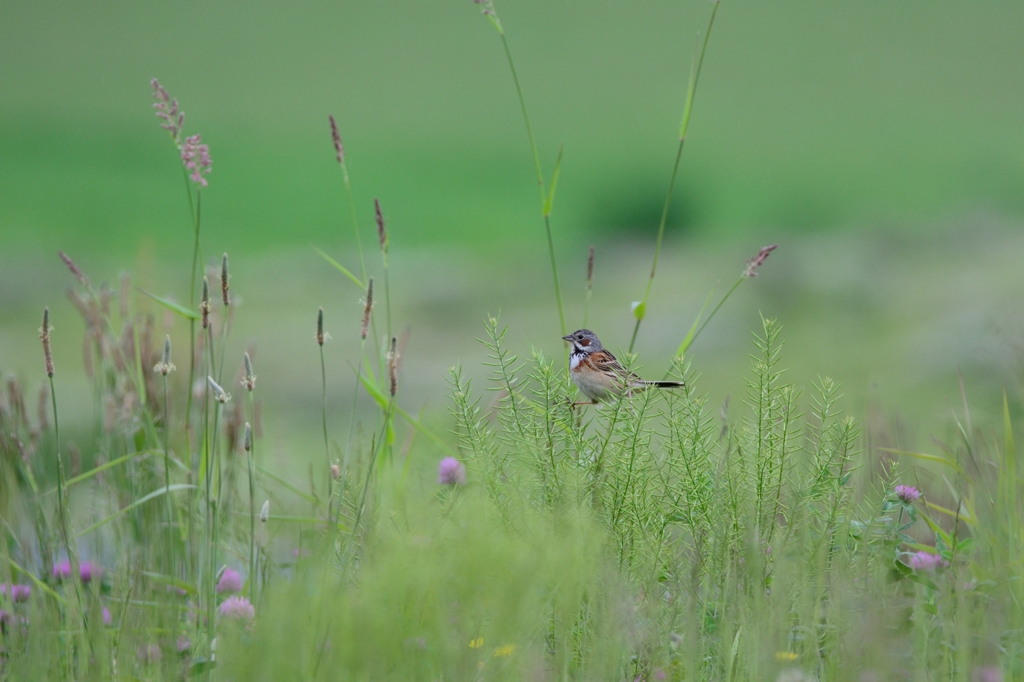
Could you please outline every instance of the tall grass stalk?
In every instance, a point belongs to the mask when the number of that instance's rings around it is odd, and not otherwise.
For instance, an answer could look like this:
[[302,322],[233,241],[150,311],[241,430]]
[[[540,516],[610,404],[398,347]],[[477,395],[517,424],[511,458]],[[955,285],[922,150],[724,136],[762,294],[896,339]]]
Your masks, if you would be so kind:
[[674,163],[659,225],[652,266],[643,298],[634,305],[633,313],[636,320],[628,351],[633,351],[640,325],[646,314],[646,307],[655,276],[671,201],[680,163],[681,157],[687,134],[698,82],[708,43],[720,0],[714,0],[713,7],[702,44],[698,33],[694,56],[692,61],[685,105],[679,131],[679,139]]
[[[255,438],[249,423],[247,421],[245,431],[248,471],[250,514],[249,557],[249,596],[250,602],[254,602],[256,577],[255,568],[255,525],[256,521],[254,443]],[[256,423],[254,400],[254,391],[256,380],[250,355],[247,351],[243,356],[245,376],[242,383],[247,392],[247,401],[249,414],[252,423]]]
[[336,157],[342,172],[347,201],[351,217],[357,252],[359,256],[362,281],[366,282],[368,276],[363,252],[361,246],[361,238],[359,233],[357,216],[347,166],[347,158],[340,133],[333,115],[329,115],[329,120]]
[[[188,196],[190,212],[194,220],[194,239],[189,294],[189,310],[195,310],[195,294],[197,270],[201,256],[200,243],[201,191],[196,190],[194,211],[192,201],[192,193],[187,171],[183,168],[186,190]],[[195,380],[196,342],[195,319],[191,317],[189,321],[190,337],[190,359],[188,381],[190,387]],[[189,390],[186,399],[185,426],[186,433],[190,433],[189,428],[191,423],[192,391]]]
[[[55,454],[57,465],[58,487],[57,485],[58,513],[61,533],[73,577],[78,576],[79,566],[68,506],[69,498],[61,450],[59,423],[54,377],[55,373],[50,342],[49,308],[45,307],[40,335],[44,352],[45,367],[48,379],[54,426]],[[76,581],[75,589],[82,629],[87,631],[87,614],[81,591]]]
[[561,161],[562,149],[560,148],[550,191],[546,189],[545,181],[535,137],[529,116],[525,98],[505,32],[495,10],[492,0],[473,0],[483,6],[482,12],[499,34],[514,83],[531,149],[539,190],[542,216],[544,223],[549,257],[552,271],[554,288],[560,323],[561,335],[567,334],[567,329],[558,273],[557,262],[554,249],[550,218],[555,190]]

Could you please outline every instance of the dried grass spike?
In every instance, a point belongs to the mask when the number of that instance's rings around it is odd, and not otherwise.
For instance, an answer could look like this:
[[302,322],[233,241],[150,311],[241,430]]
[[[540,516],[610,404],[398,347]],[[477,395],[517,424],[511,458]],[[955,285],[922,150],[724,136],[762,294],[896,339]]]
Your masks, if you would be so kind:
[[361,327],[361,339],[366,339],[368,333],[374,301],[373,300],[374,282],[373,278],[369,276]]
[[52,356],[50,340],[50,332],[52,329],[49,325],[49,309],[46,307],[43,315],[42,326],[40,330],[40,336],[42,343],[44,354],[46,372],[48,377],[52,378],[54,375],[54,366]]

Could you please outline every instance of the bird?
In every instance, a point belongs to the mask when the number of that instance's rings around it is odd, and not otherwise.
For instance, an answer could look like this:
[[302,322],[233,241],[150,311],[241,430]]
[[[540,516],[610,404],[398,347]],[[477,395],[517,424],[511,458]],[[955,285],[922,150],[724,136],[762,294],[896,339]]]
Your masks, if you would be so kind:
[[[570,375],[578,388],[589,400],[589,404],[595,404],[637,389],[656,388],[676,388],[685,386],[684,382],[676,381],[648,381],[625,369],[612,353],[604,348],[595,333],[587,329],[580,329],[562,338],[573,346],[570,356]],[[585,400],[577,405],[588,404]]]

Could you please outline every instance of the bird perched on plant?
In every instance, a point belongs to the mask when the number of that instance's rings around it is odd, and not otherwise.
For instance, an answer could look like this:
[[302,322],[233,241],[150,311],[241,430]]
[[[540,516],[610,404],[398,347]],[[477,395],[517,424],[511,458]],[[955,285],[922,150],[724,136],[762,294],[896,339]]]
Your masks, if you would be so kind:
[[625,369],[610,351],[605,349],[594,332],[587,329],[581,329],[561,338],[573,344],[570,359],[570,374],[577,387],[594,404],[633,390],[640,390],[648,388],[675,388],[684,386],[684,382],[674,381],[648,381]]

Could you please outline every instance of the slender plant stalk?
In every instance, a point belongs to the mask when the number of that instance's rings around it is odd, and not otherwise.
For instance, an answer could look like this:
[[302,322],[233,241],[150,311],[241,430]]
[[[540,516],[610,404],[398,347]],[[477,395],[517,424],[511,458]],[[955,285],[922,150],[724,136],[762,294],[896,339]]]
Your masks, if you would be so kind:
[[499,34],[515,86],[531,148],[536,173],[550,261],[562,335],[567,333],[564,310],[550,223],[550,208],[552,196],[546,191],[545,183],[537,145],[521,85],[507,38],[500,21],[493,7],[493,3],[489,0],[485,5],[484,14]]
[[74,586],[79,607],[83,630],[87,630],[87,615],[80,587],[77,579],[80,570],[76,552],[73,546],[73,535],[68,510],[68,496],[66,480],[60,449],[60,440],[58,415],[54,381],[52,373],[49,378],[51,401],[53,413],[55,442],[58,476],[58,509],[61,530],[72,574],[71,582]]
[[[628,351],[633,351],[640,325],[646,314],[646,306],[654,280],[675,183],[686,138],[698,81],[711,32],[719,4],[719,0],[715,0],[714,5],[699,53],[695,55],[692,63],[686,101],[680,127],[677,151],[659,225],[654,256],[651,270],[643,298],[634,308],[635,324]],[[700,45],[700,37],[698,33],[698,45]]]
[[[255,565],[255,524],[256,520],[255,499],[255,469],[254,460],[255,454],[254,447],[255,435],[249,437],[248,462],[249,496],[250,500],[250,531],[249,554],[249,572],[248,576],[249,586],[249,599],[251,603],[255,603],[255,584],[256,580]],[[251,390],[248,396],[249,410],[253,425],[255,422],[254,401]]]
[[[190,214],[194,216],[194,243],[190,283],[189,309],[194,311],[195,303],[196,274],[200,253],[200,223],[201,191],[197,189],[194,209],[193,210],[192,194],[187,171],[183,168],[189,203]],[[194,380],[195,360],[195,319],[190,317],[190,359],[187,397],[186,404],[185,430],[188,434],[191,421],[192,392],[191,385]]]
[[330,475],[330,469],[331,465],[327,423],[326,377],[326,370],[324,353],[322,343],[319,347],[321,364],[322,386],[322,425],[326,462],[328,474],[328,518],[332,517],[331,511],[333,503],[333,479]]
[[163,412],[164,438],[164,457],[165,491],[168,545],[168,574],[172,574],[173,566],[173,533],[172,529],[173,519],[172,506],[169,491],[170,482],[169,467],[169,403],[167,373],[163,377],[163,388],[164,408]]

